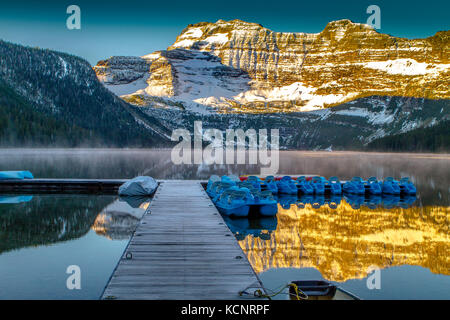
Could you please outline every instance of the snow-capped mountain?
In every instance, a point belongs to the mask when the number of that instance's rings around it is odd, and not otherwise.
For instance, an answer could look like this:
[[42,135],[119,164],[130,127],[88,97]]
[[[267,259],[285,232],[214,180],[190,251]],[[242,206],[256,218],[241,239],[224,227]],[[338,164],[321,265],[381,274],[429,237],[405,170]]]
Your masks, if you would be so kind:
[[249,23],[238,20],[226,21],[220,20],[215,23],[202,22],[186,27],[169,48],[140,57],[114,57],[99,62],[94,68],[99,79],[105,86],[128,102],[138,106],[175,107],[192,111],[213,112],[251,113],[312,111],[334,106],[363,97],[374,96],[397,96],[436,99],[450,99],[448,87],[450,80],[449,31],[438,32],[430,38],[410,40],[379,33],[369,26],[345,20],[330,22],[322,32],[316,34],[275,32],[254,23]]

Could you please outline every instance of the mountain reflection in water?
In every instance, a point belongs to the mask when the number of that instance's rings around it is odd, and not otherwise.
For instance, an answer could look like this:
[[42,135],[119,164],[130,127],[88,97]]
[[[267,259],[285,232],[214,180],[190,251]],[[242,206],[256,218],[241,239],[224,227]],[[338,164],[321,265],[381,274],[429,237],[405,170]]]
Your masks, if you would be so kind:
[[302,268],[313,267],[319,271],[326,280],[342,282],[351,279],[358,279],[366,277],[370,266],[375,265],[382,269],[393,266],[412,265],[424,267],[437,274],[450,275],[450,241],[448,230],[449,206],[416,206],[415,197],[346,197],[342,199],[334,197],[281,197],[277,216],[271,220],[266,218],[260,219],[226,219],[227,224],[235,234],[241,247],[246,254],[257,274],[273,268]]
[[27,247],[52,244],[77,239],[85,235],[92,229],[99,235],[116,240],[129,239],[134,231],[149,204],[149,197],[130,197],[115,199],[118,197],[110,195],[59,195],[55,194],[49,195],[0,195],[0,253]]
[[[1,286],[0,299],[98,299],[100,295],[149,203],[149,198],[118,198],[114,195],[56,194],[36,194],[32,195],[0,195],[0,280]],[[82,290],[67,290],[66,281],[68,276],[66,272],[67,266],[76,264],[82,271]]]

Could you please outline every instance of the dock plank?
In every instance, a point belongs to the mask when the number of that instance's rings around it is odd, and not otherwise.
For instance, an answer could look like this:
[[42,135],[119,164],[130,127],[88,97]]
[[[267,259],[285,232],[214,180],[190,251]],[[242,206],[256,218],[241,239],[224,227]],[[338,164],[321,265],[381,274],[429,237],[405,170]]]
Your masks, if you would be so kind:
[[202,299],[240,299],[238,292],[250,284],[261,284],[258,278],[236,240],[201,185],[200,181],[175,181],[167,180],[161,182],[148,209],[117,266],[102,295],[102,299]]

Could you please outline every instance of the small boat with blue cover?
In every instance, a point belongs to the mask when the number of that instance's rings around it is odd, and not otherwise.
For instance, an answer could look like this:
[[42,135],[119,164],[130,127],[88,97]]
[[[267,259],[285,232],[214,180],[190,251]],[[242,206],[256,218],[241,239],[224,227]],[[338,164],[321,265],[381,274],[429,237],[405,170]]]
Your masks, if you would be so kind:
[[351,180],[344,183],[343,187],[343,191],[346,193],[353,194],[364,195],[365,193],[365,189],[363,180],[359,177],[353,177]]
[[296,186],[299,193],[307,195],[314,194],[314,189],[312,185],[307,181],[305,176],[301,176],[297,178],[296,182]]
[[294,182],[290,176],[285,176],[280,179],[282,180],[277,181],[278,193],[285,194],[294,194],[296,195],[298,191],[297,192],[297,187]]
[[382,187],[382,191],[384,194],[399,195],[401,192],[400,186],[398,181],[391,177],[387,177],[383,182]]

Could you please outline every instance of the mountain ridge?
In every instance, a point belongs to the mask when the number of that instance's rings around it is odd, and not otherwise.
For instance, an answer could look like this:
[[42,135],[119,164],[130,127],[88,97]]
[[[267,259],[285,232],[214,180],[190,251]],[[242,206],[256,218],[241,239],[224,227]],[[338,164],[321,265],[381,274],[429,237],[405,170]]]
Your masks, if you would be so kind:
[[[89,63],[83,59],[66,53],[27,47],[0,40],[0,82],[1,88],[0,101],[2,126],[0,132],[1,142],[16,142],[21,145],[49,145],[54,144],[72,146],[86,145],[99,146],[147,146],[156,144],[161,137],[153,131],[143,129],[143,126],[130,111],[129,105],[106,89],[98,80]],[[50,123],[55,130],[51,132]],[[25,115],[18,118],[18,113]],[[48,121],[48,127],[43,123]]]
[[[132,104],[142,106],[168,107],[177,104],[188,110],[204,112],[261,113],[310,111],[337,105],[360,98],[376,95],[399,96],[434,99],[449,99],[448,85],[450,81],[449,31],[441,31],[426,39],[412,39],[400,38],[380,33],[369,26],[345,19],[329,22],[320,33],[273,32],[259,24],[238,20],[196,23],[188,26],[178,35],[174,43],[165,50],[161,50],[141,57],[114,57],[102,61],[94,67],[98,77],[108,88]],[[133,77],[127,78],[127,74],[132,73]]]

